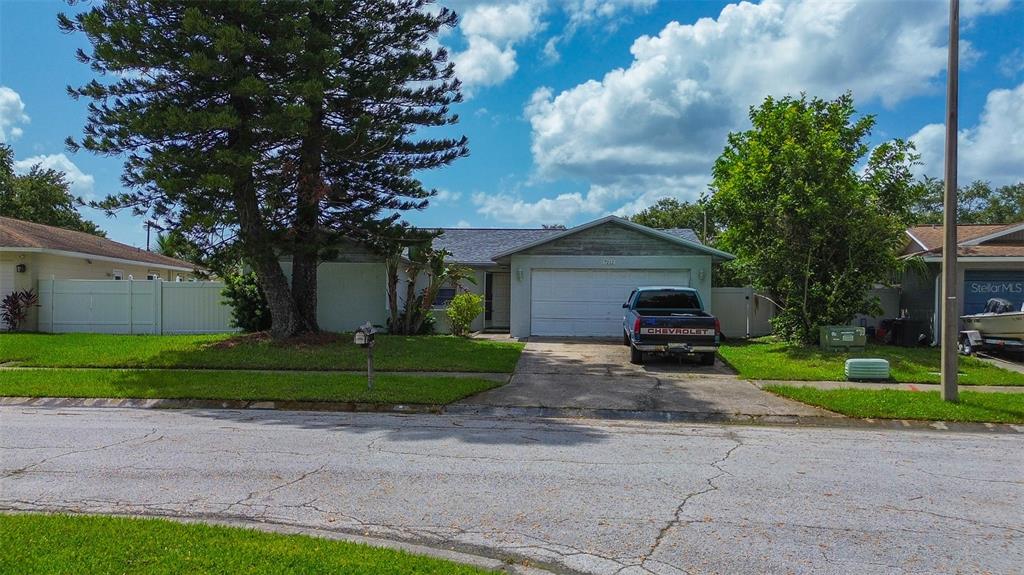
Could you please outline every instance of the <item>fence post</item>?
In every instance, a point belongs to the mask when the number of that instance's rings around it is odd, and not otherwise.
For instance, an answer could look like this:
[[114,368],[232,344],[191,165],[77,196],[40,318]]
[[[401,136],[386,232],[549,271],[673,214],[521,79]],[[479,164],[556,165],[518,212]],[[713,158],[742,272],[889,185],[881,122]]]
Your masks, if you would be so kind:
[[128,332],[130,335],[134,333],[133,329],[134,321],[133,291],[133,285],[135,280],[129,277],[128,284],[128,320],[129,318],[128,327]]
[[153,328],[154,334],[158,335],[162,335],[162,301],[163,281],[154,281],[154,300],[153,311],[154,309]]

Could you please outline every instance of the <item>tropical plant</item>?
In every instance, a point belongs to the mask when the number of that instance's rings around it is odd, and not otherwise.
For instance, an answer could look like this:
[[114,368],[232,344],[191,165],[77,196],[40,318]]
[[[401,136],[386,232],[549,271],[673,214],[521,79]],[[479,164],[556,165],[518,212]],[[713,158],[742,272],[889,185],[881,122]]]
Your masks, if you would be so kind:
[[[448,285],[456,289],[464,282],[476,284],[471,268],[446,261],[451,252],[444,250],[435,250],[431,246],[420,245],[409,248],[407,257],[402,257],[401,252],[394,252],[386,261],[387,268],[389,308],[391,314],[389,318],[389,332],[399,334],[419,334],[430,317],[432,309],[438,293],[443,286]],[[405,273],[405,289],[404,306],[398,303],[399,278],[402,268]],[[419,290],[421,275],[425,276],[426,286]]]
[[1,318],[9,331],[17,331],[27,318],[30,308],[38,305],[38,297],[34,290],[28,290],[11,292],[0,301],[0,320]]
[[483,297],[477,294],[469,292],[463,292],[456,294],[448,304],[446,311],[449,321],[450,328],[453,335],[460,336],[465,335],[468,331],[474,319],[484,312],[484,306]]

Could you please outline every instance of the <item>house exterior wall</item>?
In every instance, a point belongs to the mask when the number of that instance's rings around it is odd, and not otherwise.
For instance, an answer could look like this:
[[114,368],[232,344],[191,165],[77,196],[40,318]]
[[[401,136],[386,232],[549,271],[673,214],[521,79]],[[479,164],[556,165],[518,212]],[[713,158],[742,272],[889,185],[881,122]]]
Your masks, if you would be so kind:
[[[469,282],[462,282],[460,286],[462,290],[484,296],[485,286],[485,275],[488,268],[474,267],[472,275],[476,281],[475,285]],[[446,311],[446,306],[436,306],[431,309],[435,319],[435,332],[439,334],[450,334],[451,330]],[[408,278],[404,271],[399,272],[399,306],[404,307],[406,289]],[[417,293],[426,289],[429,279],[427,273],[419,273],[415,288]],[[470,327],[471,331],[481,331],[485,328],[484,315],[482,312],[472,323]]]
[[513,337],[529,337],[531,330],[532,273],[536,269],[606,269],[611,270],[690,269],[690,286],[698,290],[706,307],[711,310],[712,302],[711,279],[711,257],[706,255],[678,255],[678,249],[675,255],[626,255],[622,256],[598,255],[544,255],[516,254],[511,256],[510,332]]
[[[939,283],[940,263],[929,262],[925,273],[921,274],[915,271],[906,272],[903,279],[899,308],[907,310],[908,316],[912,319],[927,321],[930,325],[933,341],[935,338],[934,327],[940,319],[938,315],[937,304],[940,288]],[[1024,262],[1004,261],[971,261],[962,259],[958,264],[957,284],[959,288],[960,316],[965,314],[966,297],[964,293],[966,276],[969,271],[1010,271],[1020,273],[1024,272]]]
[[[317,317],[320,328],[328,331],[341,332],[350,332],[368,321],[377,326],[385,326],[387,322],[386,272],[385,265],[378,256],[377,262],[356,262],[338,261],[324,262],[319,265],[317,275]],[[284,259],[280,264],[287,278],[291,276],[291,262]]]

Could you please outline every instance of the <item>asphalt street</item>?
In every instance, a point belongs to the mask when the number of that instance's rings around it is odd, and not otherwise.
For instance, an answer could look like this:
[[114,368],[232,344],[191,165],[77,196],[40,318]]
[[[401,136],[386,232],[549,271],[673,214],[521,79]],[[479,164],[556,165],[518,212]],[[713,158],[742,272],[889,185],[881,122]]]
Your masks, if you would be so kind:
[[429,415],[325,414],[249,410],[171,411],[101,408],[0,407],[0,509],[167,515],[219,519],[243,518],[400,540],[500,557],[526,559],[555,570],[595,573],[1020,573],[1024,568],[1024,438],[1016,434],[813,428],[621,423],[586,420],[518,420]]

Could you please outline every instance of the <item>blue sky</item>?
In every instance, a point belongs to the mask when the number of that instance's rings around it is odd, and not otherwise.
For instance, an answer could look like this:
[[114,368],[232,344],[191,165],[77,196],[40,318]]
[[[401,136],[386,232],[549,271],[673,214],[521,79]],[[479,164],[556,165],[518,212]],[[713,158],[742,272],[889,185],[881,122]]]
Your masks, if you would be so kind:
[[[667,195],[692,200],[708,187],[711,164],[724,145],[727,132],[745,128],[747,108],[767,95],[807,93],[828,98],[852,89],[860,111],[878,116],[874,142],[896,137],[914,139],[923,157],[922,173],[941,174],[946,44],[946,1],[815,0],[742,3],[647,0],[449,0],[462,17],[459,27],[438,39],[451,51],[468,96],[457,109],[462,121],[451,132],[469,136],[471,155],[450,167],[422,174],[423,181],[442,192],[426,211],[408,214],[409,221],[424,226],[522,227],[548,223],[577,224],[611,213],[628,215]],[[86,103],[70,100],[63,87],[88,81],[90,72],[73,58],[84,39],[58,32],[54,15],[67,7],[61,2],[0,0],[0,139],[13,146],[20,170],[38,162],[67,171],[77,194],[95,198],[120,190],[121,159],[67,153],[62,140],[82,133]],[[962,0],[961,180],[983,179],[1002,184],[1024,180],[1024,0]],[[113,239],[140,246],[146,241],[141,219],[124,213],[113,219],[85,210]]]

